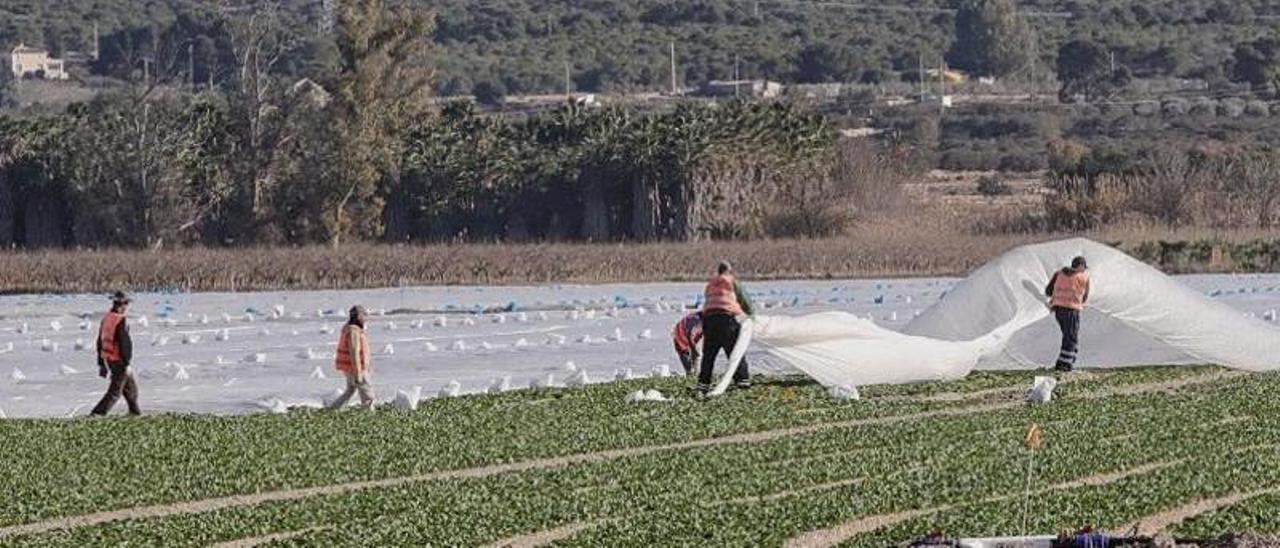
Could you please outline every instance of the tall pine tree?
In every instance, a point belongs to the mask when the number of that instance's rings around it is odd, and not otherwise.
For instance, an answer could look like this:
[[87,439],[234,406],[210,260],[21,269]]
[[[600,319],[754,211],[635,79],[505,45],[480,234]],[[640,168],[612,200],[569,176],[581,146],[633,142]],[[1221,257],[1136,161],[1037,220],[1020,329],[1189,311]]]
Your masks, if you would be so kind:
[[949,57],[950,65],[979,76],[1008,77],[1030,67],[1034,37],[1026,22],[1019,14],[1013,0],[962,0],[956,18],[956,36]]

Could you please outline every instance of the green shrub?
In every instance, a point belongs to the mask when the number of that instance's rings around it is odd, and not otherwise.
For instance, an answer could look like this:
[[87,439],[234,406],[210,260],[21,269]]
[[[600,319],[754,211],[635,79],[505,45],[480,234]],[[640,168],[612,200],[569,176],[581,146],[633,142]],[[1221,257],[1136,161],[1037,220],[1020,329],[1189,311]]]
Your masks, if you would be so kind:
[[1002,180],[993,176],[982,176],[977,183],[977,189],[980,194],[987,197],[994,197],[1008,195],[1012,193],[1012,189]]

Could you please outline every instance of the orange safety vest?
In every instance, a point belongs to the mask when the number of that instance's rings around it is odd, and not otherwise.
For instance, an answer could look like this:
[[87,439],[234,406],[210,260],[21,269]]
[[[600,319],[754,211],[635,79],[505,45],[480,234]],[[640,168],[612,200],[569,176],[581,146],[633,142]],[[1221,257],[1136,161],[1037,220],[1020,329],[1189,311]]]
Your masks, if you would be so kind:
[[734,277],[729,274],[715,276],[706,286],[704,309],[704,313],[727,313],[734,316],[745,314],[738,300],[734,287]]
[[108,363],[119,363],[123,361],[123,357],[116,336],[118,328],[125,320],[126,316],[122,314],[114,312],[108,312],[103,318],[100,325],[99,339],[100,345],[100,352],[99,357],[104,361]]
[[1070,275],[1060,271],[1055,279],[1052,300],[1052,306],[1062,308],[1077,310],[1083,310],[1085,306],[1085,298],[1089,288],[1089,275],[1087,271],[1082,271]]
[[370,362],[370,350],[366,333],[362,328],[352,324],[348,324],[341,331],[336,354],[336,370],[346,373],[355,373],[354,364],[352,358],[350,344],[350,330],[355,330],[358,332],[360,341],[360,362],[363,366],[365,371],[368,370]]

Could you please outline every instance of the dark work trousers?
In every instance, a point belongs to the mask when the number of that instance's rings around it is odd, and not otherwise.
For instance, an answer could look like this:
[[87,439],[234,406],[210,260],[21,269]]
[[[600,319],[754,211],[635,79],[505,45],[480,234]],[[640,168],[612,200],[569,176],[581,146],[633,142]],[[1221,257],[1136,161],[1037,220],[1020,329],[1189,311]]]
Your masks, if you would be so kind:
[[1060,352],[1055,367],[1056,369],[1070,371],[1075,365],[1077,360],[1080,323],[1080,311],[1061,307],[1054,307],[1053,312],[1062,333]]
[[107,392],[91,412],[92,415],[106,415],[119,399],[123,395],[131,415],[140,415],[140,409],[138,403],[138,390],[136,382],[128,370],[128,366],[121,364],[110,364],[108,367],[110,374],[109,386]]
[[[698,389],[707,393],[711,388],[715,361],[722,348],[727,356],[731,355],[738,340],[740,329],[740,325],[734,317],[728,314],[714,314],[703,317],[703,352],[701,358],[701,366],[698,382]],[[739,367],[733,374],[733,380],[740,385],[749,385],[749,370],[745,356]]]

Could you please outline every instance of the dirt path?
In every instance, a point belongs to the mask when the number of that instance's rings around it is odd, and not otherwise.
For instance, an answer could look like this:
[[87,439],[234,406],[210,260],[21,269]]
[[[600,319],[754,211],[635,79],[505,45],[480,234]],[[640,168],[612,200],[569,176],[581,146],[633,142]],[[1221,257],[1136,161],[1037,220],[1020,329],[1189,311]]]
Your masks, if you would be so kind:
[[1260,496],[1280,493],[1280,487],[1270,488],[1243,493],[1234,494],[1217,498],[1200,500],[1162,512],[1143,517],[1122,527],[1120,531],[1128,532],[1136,530],[1138,535],[1145,536],[1153,536],[1176,524],[1188,519],[1242,502]]
[[[917,518],[953,509],[958,505],[942,505],[934,507],[862,517],[830,528],[811,531],[788,540],[784,545],[788,548],[826,548],[838,545],[855,537]],[[1142,475],[1181,464],[1182,460],[1151,463],[1119,471],[1092,475],[1038,489],[1035,493],[1040,494],[1083,487],[1093,487],[1109,485],[1127,478]],[[987,504],[1017,498],[1022,493],[989,497],[971,504]]]
[[[999,386],[991,388],[971,391],[951,392],[943,392],[934,394],[914,396],[892,396],[870,397],[868,401],[885,402],[921,402],[944,403],[958,403],[973,400],[986,400],[997,401],[1005,399],[1022,399],[1030,385],[1025,384]],[[1059,385],[1069,385],[1075,383],[1100,380],[1116,374],[1114,370],[1102,371],[1078,370],[1059,376],[1058,381]]]
[[1022,386],[1015,386],[1011,387],[1003,387],[967,392],[953,392],[936,394],[922,398],[922,401],[948,403],[979,399],[994,398],[999,399],[1008,397],[1021,398],[1025,393],[1028,387]]
[[738,434],[679,443],[619,449],[438,472],[426,474],[295,489],[289,489],[123,509],[47,520],[0,528],[0,538],[22,535],[30,535],[124,520],[148,519],[210,512],[271,502],[293,501],[322,496],[338,495],[367,490],[389,488],[414,483],[456,479],[482,478],[505,474],[602,462],[669,451],[739,444],[759,443],[787,437],[801,436],[836,429],[889,424],[934,418],[962,416],[1018,408],[1021,403],[1003,403],[934,410],[918,413],[807,425],[782,429]]
[[1035,491],[1039,494],[1062,490],[1067,490],[1085,487],[1105,486],[1133,476],[1144,475],[1159,470],[1176,466],[1185,463],[1184,459],[1151,463],[1114,472],[1098,474],[1054,485]]
[[1213,383],[1237,378],[1250,374],[1242,371],[1218,371],[1210,373],[1166,381],[1161,381],[1105,387],[1095,390],[1078,394],[1070,394],[1071,397],[1077,397],[1087,399],[1100,399],[1110,397],[1172,392],[1182,388]]
[[908,511],[864,517],[846,523],[834,528],[812,531],[791,539],[784,543],[784,548],[807,548],[835,546],[851,538],[920,517],[948,510],[953,507],[948,505]]
[[552,529],[511,537],[497,541],[492,544],[486,545],[486,548],[534,548],[551,545],[556,542],[570,538],[585,530],[599,525],[604,522],[580,522],[566,525]]
[[957,403],[979,399],[1021,396],[1026,390],[1026,386],[1005,386],[987,389],[964,392],[944,392],[926,395],[890,395],[875,397],[867,397],[867,401],[882,403],[922,402],[929,403]]
[[314,527],[296,531],[284,532],[220,543],[211,546],[211,548],[251,548],[274,542],[283,541],[303,536],[312,532],[320,531],[329,529],[331,527],[323,526],[321,527]]

